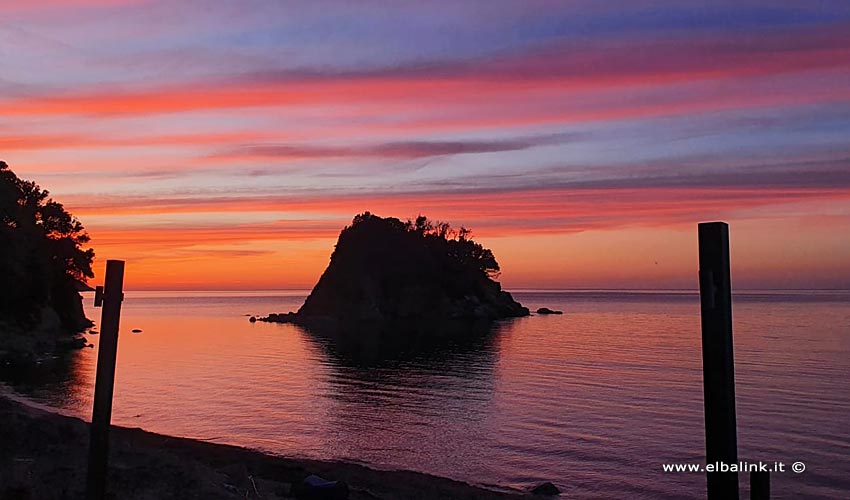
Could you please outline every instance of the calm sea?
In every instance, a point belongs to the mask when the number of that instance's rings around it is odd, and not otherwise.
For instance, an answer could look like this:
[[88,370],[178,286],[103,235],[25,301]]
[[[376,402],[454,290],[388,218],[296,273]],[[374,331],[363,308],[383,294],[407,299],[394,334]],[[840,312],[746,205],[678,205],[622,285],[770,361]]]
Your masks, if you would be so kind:
[[[514,297],[531,308],[543,306],[565,310],[564,316],[535,316],[499,323],[488,336],[419,353],[382,352],[378,345],[357,353],[346,352],[291,325],[250,323],[245,315],[296,310],[307,292],[127,292],[123,309],[113,422],[158,432],[241,445],[283,455],[346,460],[381,468],[410,469],[480,484],[523,489],[543,481],[554,481],[569,498],[675,498],[704,496],[704,475],[662,472],[662,463],[699,463],[704,449],[698,296],[682,292],[520,291]],[[805,473],[773,473],[772,488],[776,498],[850,498],[850,292],[761,292],[736,294],[734,308],[739,446],[739,459],[806,463]],[[86,418],[90,411],[96,348],[77,353],[63,376],[16,385],[17,390],[36,400]],[[89,317],[99,318],[99,310],[88,307]]]

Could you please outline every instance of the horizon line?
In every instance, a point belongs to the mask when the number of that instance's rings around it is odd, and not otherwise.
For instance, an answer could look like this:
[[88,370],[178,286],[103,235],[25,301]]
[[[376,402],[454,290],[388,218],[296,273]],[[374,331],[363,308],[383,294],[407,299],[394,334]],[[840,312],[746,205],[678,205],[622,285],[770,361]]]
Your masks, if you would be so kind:
[[[630,287],[618,288],[568,288],[522,287],[512,288],[502,287],[503,291],[528,293],[533,292],[688,292],[699,293],[699,288],[634,288]],[[170,288],[159,288],[125,289],[124,292],[305,292],[310,293],[314,287],[304,288],[295,287],[293,288]],[[751,292],[850,292],[850,288],[741,288],[737,290],[733,288],[732,293]],[[79,293],[94,293],[92,290]]]

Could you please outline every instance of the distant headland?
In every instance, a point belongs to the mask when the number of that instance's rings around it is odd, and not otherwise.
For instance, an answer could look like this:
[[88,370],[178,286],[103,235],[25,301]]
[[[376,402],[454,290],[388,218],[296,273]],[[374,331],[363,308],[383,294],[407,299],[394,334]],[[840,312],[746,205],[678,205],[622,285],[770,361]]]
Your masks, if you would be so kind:
[[456,231],[446,222],[433,222],[423,216],[406,221],[365,212],[354,217],[352,224],[344,228],[340,234],[329,264],[299,311],[251,319],[272,322],[293,323],[326,331],[360,330],[364,327],[398,328],[423,332],[436,327],[446,331],[456,326],[487,323],[500,319],[529,315],[529,310],[519,303],[494,280],[500,269],[492,251],[471,239],[471,232],[463,226]]
[[80,221],[66,211],[62,204],[49,197],[48,191],[42,189],[34,182],[21,179],[4,162],[0,162],[0,266],[0,360],[28,361],[53,351],[85,346],[86,339],[74,335],[93,324],[85,317],[79,291],[90,290],[85,280],[92,277],[93,250],[83,248],[89,241],[89,237]]

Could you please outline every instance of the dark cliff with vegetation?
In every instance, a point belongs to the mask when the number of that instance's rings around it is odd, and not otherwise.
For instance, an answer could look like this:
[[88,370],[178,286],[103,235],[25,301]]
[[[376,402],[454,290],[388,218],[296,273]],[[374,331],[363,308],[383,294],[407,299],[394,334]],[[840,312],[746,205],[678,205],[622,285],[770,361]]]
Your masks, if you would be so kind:
[[0,357],[7,355],[30,355],[51,350],[61,345],[72,344],[70,337],[92,324],[84,314],[79,290],[86,289],[85,281],[92,276],[93,250],[82,248],[90,240],[81,223],[35,183],[18,178],[4,162],[0,161],[0,281]]
[[471,239],[469,229],[454,230],[448,223],[432,222],[423,216],[404,222],[395,218],[383,218],[366,212],[355,217],[352,224],[342,230],[327,268],[298,312],[270,316],[264,320],[299,323],[309,326],[328,326],[337,329],[355,329],[362,326],[400,326],[409,329],[427,329],[450,323],[460,324],[489,322],[498,319],[528,315],[529,311],[505,292],[493,278],[499,275],[499,266],[491,251]]

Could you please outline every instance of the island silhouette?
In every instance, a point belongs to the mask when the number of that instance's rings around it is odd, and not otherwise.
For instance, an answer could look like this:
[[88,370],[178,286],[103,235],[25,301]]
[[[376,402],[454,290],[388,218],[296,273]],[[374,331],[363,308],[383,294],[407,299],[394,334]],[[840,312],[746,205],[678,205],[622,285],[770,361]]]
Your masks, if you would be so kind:
[[496,320],[530,315],[529,310],[513,299],[494,278],[498,277],[500,268],[491,250],[474,241],[468,228],[462,227],[456,230],[449,223],[430,220],[422,215],[407,221],[392,217],[380,217],[367,211],[354,217],[352,223],[341,231],[328,266],[298,311],[250,319],[270,322],[293,323],[321,333],[335,334],[370,331],[391,332],[395,335],[456,336],[475,328],[487,326]]

